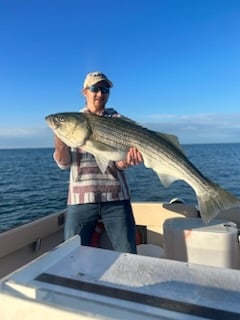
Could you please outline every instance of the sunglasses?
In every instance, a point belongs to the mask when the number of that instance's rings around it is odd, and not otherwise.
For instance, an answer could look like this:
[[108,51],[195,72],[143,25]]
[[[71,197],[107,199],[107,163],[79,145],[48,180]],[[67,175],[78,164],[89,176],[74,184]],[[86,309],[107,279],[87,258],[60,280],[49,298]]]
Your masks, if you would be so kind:
[[90,86],[86,88],[90,90],[90,92],[97,93],[100,91],[102,92],[100,93],[107,94],[110,92],[110,88],[109,87],[95,86]]

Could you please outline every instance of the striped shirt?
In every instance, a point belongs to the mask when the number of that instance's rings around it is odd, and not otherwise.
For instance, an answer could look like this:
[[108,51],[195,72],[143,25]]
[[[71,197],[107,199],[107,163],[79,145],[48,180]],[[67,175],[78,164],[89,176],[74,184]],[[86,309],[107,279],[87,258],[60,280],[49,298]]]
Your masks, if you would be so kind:
[[[91,203],[96,203],[109,201],[126,200],[130,198],[130,193],[124,171],[117,168],[114,162],[110,161],[105,173],[102,173],[98,167],[94,156],[91,154],[84,151],[80,148],[71,148],[72,163],[68,166],[63,166],[57,163],[61,169],[66,169],[70,167],[70,173],[68,197],[68,205]],[[113,109],[105,109],[102,116],[118,116],[118,113]],[[87,112],[84,108],[82,111]]]

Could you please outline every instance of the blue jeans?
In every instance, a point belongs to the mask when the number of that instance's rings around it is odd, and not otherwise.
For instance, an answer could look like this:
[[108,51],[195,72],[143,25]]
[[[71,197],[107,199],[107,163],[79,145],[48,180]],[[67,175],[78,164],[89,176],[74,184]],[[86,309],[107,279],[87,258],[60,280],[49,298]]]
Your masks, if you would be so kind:
[[104,224],[105,229],[110,240],[114,250],[122,252],[136,253],[136,244],[135,235],[136,231],[135,222],[130,201],[126,200],[124,201],[117,201],[89,204],[69,205],[65,224],[64,235],[65,240],[77,234],[81,235],[81,245],[90,245],[91,238],[98,220],[101,219]]

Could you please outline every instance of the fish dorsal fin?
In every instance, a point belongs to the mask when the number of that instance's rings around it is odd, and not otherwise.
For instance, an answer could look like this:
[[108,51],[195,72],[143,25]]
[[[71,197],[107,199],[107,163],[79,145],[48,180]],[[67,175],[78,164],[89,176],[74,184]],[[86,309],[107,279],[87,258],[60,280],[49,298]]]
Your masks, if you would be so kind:
[[[169,142],[177,148],[181,153],[185,155],[185,153],[182,147],[179,142],[179,140],[177,136],[172,134],[168,134],[156,131],[152,131],[154,132],[158,135],[163,139],[167,140]],[[137,122],[127,117],[121,115],[120,118],[124,120],[125,121],[138,125],[140,125]]]
[[137,122],[125,116],[121,115],[120,114],[120,118],[124,120],[132,123],[137,124]]
[[121,115],[120,115],[116,117],[112,117],[114,118],[118,118],[119,119],[120,118],[122,120],[136,125],[142,127],[142,125],[137,122],[136,121],[129,118],[125,116]]
[[[161,137],[161,138],[166,140],[175,146],[181,153],[185,155],[185,153],[182,147],[179,142],[179,140],[177,136],[172,134],[168,134],[156,131],[152,131],[154,132]],[[119,117],[125,121],[138,125],[140,125],[137,122],[125,116],[120,115],[122,116]]]
[[162,138],[166,140],[175,146],[181,153],[185,155],[185,153],[182,147],[179,142],[179,140],[177,136],[172,134],[167,134],[159,132],[156,132],[156,134],[160,136]]

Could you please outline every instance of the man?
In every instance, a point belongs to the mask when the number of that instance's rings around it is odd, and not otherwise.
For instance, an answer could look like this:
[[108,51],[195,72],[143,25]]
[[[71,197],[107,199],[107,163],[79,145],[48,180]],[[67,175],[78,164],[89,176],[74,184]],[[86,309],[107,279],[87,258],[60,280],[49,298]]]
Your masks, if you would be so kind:
[[[110,163],[105,173],[101,172],[96,163],[94,156],[80,149],[71,149],[55,136],[55,147],[54,158],[56,162],[61,169],[66,169],[70,168],[70,177],[68,197],[68,206],[64,234],[65,240],[76,234],[80,234],[82,245],[90,245],[92,235],[97,222],[100,218],[104,224],[105,228],[114,250],[125,252],[136,253],[135,232],[135,223],[133,215],[127,183],[123,169],[131,165],[135,165],[142,162],[142,155],[134,148],[130,148],[126,160]],[[110,94],[110,90],[113,86],[112,82],[101,72],[92,72],[87,75],[84,82],[82,92],[86,100],[86,104],[81,112],[87,112],[96,114],[100,116],[114,117],[119,115],[116,110],[105,107]]]

